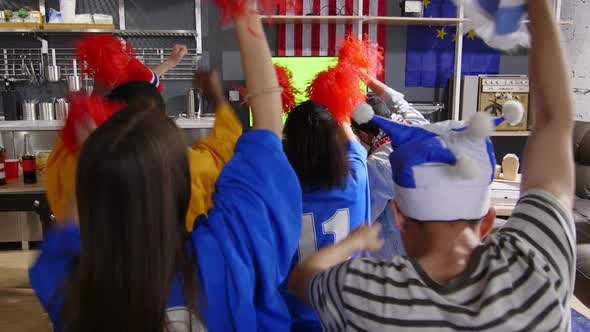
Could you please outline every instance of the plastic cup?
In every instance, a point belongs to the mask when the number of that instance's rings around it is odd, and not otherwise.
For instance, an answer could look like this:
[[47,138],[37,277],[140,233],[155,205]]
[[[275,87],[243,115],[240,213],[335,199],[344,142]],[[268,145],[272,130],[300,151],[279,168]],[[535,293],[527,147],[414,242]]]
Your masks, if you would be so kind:
[[76,4],[75,0],[60,0],[60,11],[62,15],[64,23],[73,23],[75,22],[76,10]]
[[5,166],[6,178],[9,179],[16,179],[18,178],[19,160],[17,159],[7,159],[9,160],[5,160]]

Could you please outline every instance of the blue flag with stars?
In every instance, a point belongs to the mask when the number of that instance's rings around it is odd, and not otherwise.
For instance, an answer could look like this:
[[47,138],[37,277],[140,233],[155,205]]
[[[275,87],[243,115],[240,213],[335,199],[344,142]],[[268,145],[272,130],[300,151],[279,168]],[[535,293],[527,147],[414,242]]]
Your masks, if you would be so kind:
[[[456,28],[451,26],[408,26],[407,38],[406,87],[447,87],[449,78],[453,76],[456,38]],[[493,74],[498,74],[500,62],[500,52],[489,47],[471,31],[465,34],[463,42],[462,75]],[[439,17],[456,18],[457,10],[452,0],[423,0],[424,6],[424,17]]]

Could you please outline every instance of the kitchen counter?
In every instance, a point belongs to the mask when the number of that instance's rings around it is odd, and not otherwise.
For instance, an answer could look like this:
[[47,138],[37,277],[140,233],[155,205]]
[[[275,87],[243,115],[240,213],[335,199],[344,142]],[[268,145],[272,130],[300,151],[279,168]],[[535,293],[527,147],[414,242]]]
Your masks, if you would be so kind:
[[38,176],[38,182],[35,184],[23,184],[22,174],[20,174],[18,179],[7,180],[7,185],[0,186],[0,195],[7,194],[18,194],[45,193],[45,187],[44,180],[42,176]]
[[[21,131],[56,131],[61,129],[64,125],[64,121],[60,120],[46,121],[42,120],[30,121],[18,120],[20,121],[0,121],[0,132]],[[175,120],[178,127],[184,129],[204,129],[213,128],[214,121],[214,117],[204,117],[196,119],[179,118]]]

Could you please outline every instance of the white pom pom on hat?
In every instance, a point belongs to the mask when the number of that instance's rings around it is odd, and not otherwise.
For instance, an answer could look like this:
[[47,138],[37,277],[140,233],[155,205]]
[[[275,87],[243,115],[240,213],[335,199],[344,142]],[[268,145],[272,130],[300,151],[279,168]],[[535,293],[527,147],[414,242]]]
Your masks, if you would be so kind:
[[472,179],[477,178],[480,174],[480,170],[478,164],[471,158],[464,156],[458,157],[456,162],[453,168],[458,176],[467,179]]
[[519,101],[513,100],[509,100],[504,103],[502,110],[502,114],[505,120],[509,125],[514,126],[518,125],[522,121],[524,114],[524,106]]
[[495,129],[493,118],[488,113],[480,112],[476,112],[470,120],[468,125],[467,132],[472,138],[482,139],[492,135]]
[[366,103],[362,103],[358,105],[357,105],[352,115],[353,120],[358,124],[364,124],[370,122],[374,115],[374,112],[371,106]]

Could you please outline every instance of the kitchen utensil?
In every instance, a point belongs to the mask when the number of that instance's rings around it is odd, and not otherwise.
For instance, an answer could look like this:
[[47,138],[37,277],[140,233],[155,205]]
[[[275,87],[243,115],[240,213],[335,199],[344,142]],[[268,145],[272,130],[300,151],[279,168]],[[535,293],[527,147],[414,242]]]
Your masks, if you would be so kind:
[[30,73],[28,65],[26,65],[25,61],[26,59],[26,55],[20,55],[21,63],[21,69],[22,75],[29,77],[30,77]]
[[66,120],[69,113],[69,103],[63,98],[61,98],[56,101],[55,108],[56,106],[55,112],[55,116],[56,120]]
[[82,77],[76,76],[68,76],[66,79],[67,87],[68,91],[73,92],[80,91],[82,83],[81,78]]
[[47,81],[52,82],[59,82],[60,78],[60,67],[58,66],[46,66],[45,71],[45,77]]
[[39,120],[55,120],[55,104],[52,102],[43,102],[40,104],[39,113]]
[[22,119],[24,120],[28,120],[32,121],[33,120],[37,120],[37,107],[38,101],[36,100],[25,100],[25,101],[22,106]]
[[33,61],[32,60],[29,62],[30,70],[30,83],[34,85],[37,85],[39,82]]
[[192,88],[187,91],[187,101],[186,118],[197,118],[202,116],[206,108],[206,102],[203,91],[200,89],[196,89]]
[[74,58],[72,62],[73,72],[73,76],[78,76],[77,60],[75,59]]

